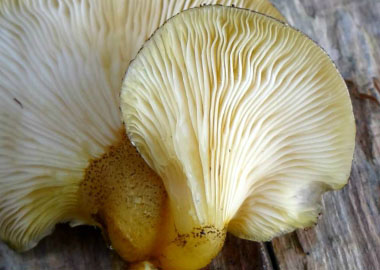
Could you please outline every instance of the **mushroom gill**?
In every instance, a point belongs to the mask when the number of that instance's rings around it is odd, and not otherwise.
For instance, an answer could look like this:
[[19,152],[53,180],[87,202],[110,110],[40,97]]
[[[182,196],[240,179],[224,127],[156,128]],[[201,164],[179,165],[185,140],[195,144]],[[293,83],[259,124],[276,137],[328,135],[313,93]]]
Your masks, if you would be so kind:
[[247,10],[214,6],[185,11],[167,21],[146,43],[128,69],[121,92],[121,108],[128,136],[149,165],[161,178],[168,195],[168,211],[172,218],[164,225],[165,229],[153,257],[157,264],[165,269],[197,269],[206,265],[221,249],[226,231],[247,239],[263,241],[293,230],[311,225],[319,214],[321,194],[328,190],[341,188],[347,181],[350,171],[354,148],[355,126],[350,98],[344,81],[327,54],[310,39],[297,30],[267,16]]

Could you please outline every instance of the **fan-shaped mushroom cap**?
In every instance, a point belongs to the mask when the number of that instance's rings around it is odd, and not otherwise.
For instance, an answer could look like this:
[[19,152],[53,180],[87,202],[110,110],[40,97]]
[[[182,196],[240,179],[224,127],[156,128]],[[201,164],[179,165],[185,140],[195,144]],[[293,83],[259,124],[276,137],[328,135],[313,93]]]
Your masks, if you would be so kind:
[[[255,9],[281,19],[281,15],[265,0],[250,1],[204,0],[200,1],[98,0],[23,1],[19,0],[0,0],[0,237],[19,250],[31,248],[43,237],[49,233],[57,222],[73,220],[75,224],[85,223],[90,224],[108,223],[108,233],[114,245],[124,258],[133,260],[151,248],[151,240],[155,237],[165,194],[161,189],[161,182],[146,165],[120,133],[122,126],[119,113],[119,91],[125,70],[144,42],[165,20],[184,9],[206,3],[221,3]],[[133,189],[134,184],[146,183],[145,190]],[[138,216],[145,211],[152,214],[147,222],[146,216]],[[137,223],[132,226],[127,218],[132,216]],[[141,254],[135,256],[130,252],[132,248]],[[129,204],[119,203],[129,199]],[[149,223],[153,229],[146,229]],[[149,205],[150,200],[156,201]]]
[[[320,209],[320,194],[327,190],[340,188],[348,181],[353,154],[355,130],[352,108],[346,85],[327,54],[310,39],[295,29],[263,15],[245,10],[215,6],[186,11],[172,18],[153,35],[130,65],[121,91],[121,108],[129,137],[147,162],[162,178],[170,200],[170,207],[178,236],[190,234],[199,228],[213,228],[222,232],[225,228],[240,237],[256,240],[268,240],[277,235],[310,225],[315,221]],[[168,248],[163,250],[160,258],[161,264],[170,269],[177,269],[176,260],[182,255]]]

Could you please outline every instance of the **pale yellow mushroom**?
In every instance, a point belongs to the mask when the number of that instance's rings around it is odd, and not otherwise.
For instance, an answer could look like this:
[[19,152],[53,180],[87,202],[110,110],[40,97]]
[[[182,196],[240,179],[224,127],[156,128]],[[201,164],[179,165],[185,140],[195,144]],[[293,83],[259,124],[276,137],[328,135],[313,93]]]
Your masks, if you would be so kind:
[[168,195],[165,222],[161,227],[156,249],[152,254],[152,262],[164,269],[198,269],[205,266],[221,249],[227,231],[246,239],[264,241],[299,228],[312,226],[321,210],[320,201],[322,192],[341,188],[349,177],[354,148],[355,126],[350,98],[344,81],[331,60],[323,50],[302,33],[278,21],[258,13],[240,9],[216,6],[187,10],[172,18],[153,35],[130,65],[125,78],[121,94],[121,107],[129,138],[149,165],[161,178]]
[[100,226],[115,248],[124,259],[134,261],[149,259],[153,251],[157,251],[157,241],[170,219],[166,192],[160,179],[146,164],[126,138],[119,111],[119,94],[123,77],[129,64],[143,44],[159,26],[172,16],[183,10],[203,4],[222,4],[260,11],[280,20],[284,20],[278,11],[266,0],[198,0],[194,1],[170,0],[0,0],[0,238],[18,250],[26,250],[35,246],[41,238],[51,233],[56,223],[70,221],[72,225],[89,224]]

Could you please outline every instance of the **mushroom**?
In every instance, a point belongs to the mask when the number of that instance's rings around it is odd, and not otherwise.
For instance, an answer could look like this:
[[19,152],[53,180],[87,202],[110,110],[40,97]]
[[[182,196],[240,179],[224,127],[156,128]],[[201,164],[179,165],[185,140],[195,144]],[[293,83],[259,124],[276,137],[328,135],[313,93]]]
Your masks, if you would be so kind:
[[205,4],[228,4],[256,10],[284,20],[278,11],[265,0],[228,1],[224,0],[181,1],[119,0],[106,1],[100,0],[25,1],[17,0],[1,0],[0,9],[0,238],[16,249],[22,251],[34,247],[40,239],[51,233],[56,223],[69,221],[73,225],[88,224],[100,226],[116,250],[125,259],[131,261],[144,260],[150,256],[167,218],[167,195],[160,178],[147,165],[124,134],[119,108],[119,93],[123,76],[129,64],[145,41],[164,21],[182,10]]
[[158,248],[153,256],[155,263],[164,269],[198,269],[206,265],[220,250],[227,232],[248,240],[265,241],[288,232],[313,225],[321,209],[320,200],[323,192],[344,187],[349,176],[354,147],[355,127],[351,101],[344,81],[327,54],[309,38],[296,29],[262,14],[235,8],[211,6],[185,11],[167,21],[146,43],[128,69],[121,91],[121,108],[128,136],[149,165],[161,178],[168,195],[167,215],[171,216],[162,227]]

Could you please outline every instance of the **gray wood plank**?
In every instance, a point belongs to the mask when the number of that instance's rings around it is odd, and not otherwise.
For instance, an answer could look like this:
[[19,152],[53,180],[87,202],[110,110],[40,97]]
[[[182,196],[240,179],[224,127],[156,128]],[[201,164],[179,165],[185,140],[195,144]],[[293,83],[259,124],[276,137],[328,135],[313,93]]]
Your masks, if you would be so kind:
[[326,194],[323,201],[324,212],[316,227],[308,230],[299,230],[292,234],[275,239],[273,243],[279,269],[332,269],[337,270],[380,269],[380,163],[380,107],[378,103],[380,99],[380,90],[375,88],[374,78],[380,77],[380,1],[372,0],[359,1],[351,0],[333,0],[328,1],[312,0],[294,0],[286,1],[274,0],[276,4],[287,18],[290,23],[309,35],[321,45],[332,57],[339,69],[347,80],[353,103],[357,127],[356,150],[350,179],[348,184],[343,190]]

